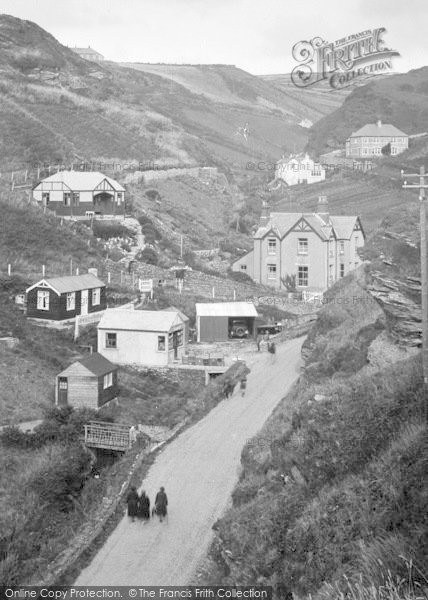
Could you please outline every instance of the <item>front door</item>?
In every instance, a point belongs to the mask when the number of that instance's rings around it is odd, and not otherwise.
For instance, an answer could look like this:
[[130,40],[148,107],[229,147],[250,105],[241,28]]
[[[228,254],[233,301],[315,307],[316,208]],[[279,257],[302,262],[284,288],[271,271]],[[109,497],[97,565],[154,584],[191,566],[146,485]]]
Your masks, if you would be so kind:
[[82,290],[81,293],[81,315],[87,315],[88,313],[88,290]]
[[61,406],[66,406],[68,401],[68,378],[66,377],[59,377],[58,380],[58,405]]

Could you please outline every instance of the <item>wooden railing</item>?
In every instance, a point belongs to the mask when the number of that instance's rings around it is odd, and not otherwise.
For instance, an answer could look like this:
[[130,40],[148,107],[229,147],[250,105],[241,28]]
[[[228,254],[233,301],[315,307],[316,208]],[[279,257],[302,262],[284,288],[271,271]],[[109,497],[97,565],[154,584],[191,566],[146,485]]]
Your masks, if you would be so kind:
[[85,425],[85,444],[90,447],[94,447],[121,451],[125,451],[132,446],[133,441],[136,439],[136,435],[131,431],[131,427],[127,425],[105,422],[91,421],[90,423]]

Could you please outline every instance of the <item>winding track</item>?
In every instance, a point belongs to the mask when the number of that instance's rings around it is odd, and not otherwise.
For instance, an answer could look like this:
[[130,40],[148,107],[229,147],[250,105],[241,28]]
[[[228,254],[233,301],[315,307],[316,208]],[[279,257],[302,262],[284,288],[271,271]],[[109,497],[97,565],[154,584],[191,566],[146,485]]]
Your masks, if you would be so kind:
[[139,522],[131,523],[125,516],[86,569],[82,571],[74,585],[142,585],[147,586],[186,585],[191,581],[199,563],[205,556],[213,535],[212,526],[228,506],[231,494],[238,478],[241,450],[247,440],[257,433],[298,375],[302,337],[277,346],[277,353],[274,361],[269,353],[253,353],[247,361],[252,370],[248,378],[246,397],[242,398],[238,389],[230,399],[223,401],[205,417],[170,443],[156,459],[142,485],[152,501],[160,485],[164,485],[169,499],[169,521],[161,523],[155,518],[146,524]]

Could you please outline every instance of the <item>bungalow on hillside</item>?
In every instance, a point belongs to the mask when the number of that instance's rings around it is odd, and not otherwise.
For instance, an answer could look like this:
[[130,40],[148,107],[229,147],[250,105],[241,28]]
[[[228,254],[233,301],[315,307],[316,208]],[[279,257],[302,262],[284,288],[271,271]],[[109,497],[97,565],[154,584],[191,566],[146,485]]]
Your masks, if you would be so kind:
[[409,140],[409,136],[391,124],[384,124],[379,119],[376,124],[367,124],[352,134],[346,141],[346,156],[352,158],[366,158],[370,156],[381,156],[383,148],[390,144],[390,152],[391,156],[395,156],[403,152],[408,148]]
[[196,316],[197,342],[204,342],[227,341],[233,339],[239,339],[255,337],[256,333],[255,320],[258,316],[257,311],[253,303],[248,302],[225,302],[221,303],[196,303]]
[[133,364],[143,366],[167,366],[173,362],[181,359],[185,352],[187,346],[186,329],[186,322],[177,310],[148,311],[139,310],[107,309],[98,325],[98,351],[105,357],[117,364]]
[[69,171],[60,171],[44,179],[33,188],[33,197],[41,206],[45,206],[63,218],[84,219],[95,217],[104,217],[125,216],[125,189],[115,180],[99,172]]
[[106,309],[106,287],[103,281],[91,273],[87,274],[43,279],[26,289],[26,313],[28,317],[57,321],[71,319],[79,315],[85,315]]
[[77,47],[72,47],[71,50],[77,54],[83,59],[95,62],[100,62],[104,60],[104,56],[89,46],[87,48]]
[[58,406],[64,406],[68,405],[76,408],[87,408],[98,409],[111,400],[117,397],[118,393],[118,367],[98,353],[94,353],[86,357],[78,360],[57,375],[56,379],[55,394],[55,404]]

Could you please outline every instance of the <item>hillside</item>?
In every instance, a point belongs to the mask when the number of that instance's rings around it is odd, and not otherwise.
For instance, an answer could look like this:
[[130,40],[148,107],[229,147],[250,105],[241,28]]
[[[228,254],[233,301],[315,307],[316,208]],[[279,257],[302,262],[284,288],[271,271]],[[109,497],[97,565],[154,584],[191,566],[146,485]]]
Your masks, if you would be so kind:
[[83,60],[71,50],[63,46],[52,36],[34,23],[0,14],[0,90],[2,94],[0,113],[0,166],[4,169],[17,168],[23,164],[79,160],[155,162],[159,166],[206,164],[222,166],[227,173],[234,168],[243,169],[248,160],[255,157],[275,159],[282,151],[302,150],[307,140],[307,131],[297,125],[302,116],[300,103],[272,85],[233,66],[170,67],[158,68],[138,64],[122,66],[109,62],[98,64]]
[[408,134],[416,134],[428,131],[428,66],[402,74],[397,74],[384,78],[376,78],[365,86],[355,89],[346,98],[342,106],[318,121],[310,131],[308,149],[318,155],[323,152],[344,146],[346,140],[352,132],[368,123],[373,123],[380,119],[386,123],[391,123]]

